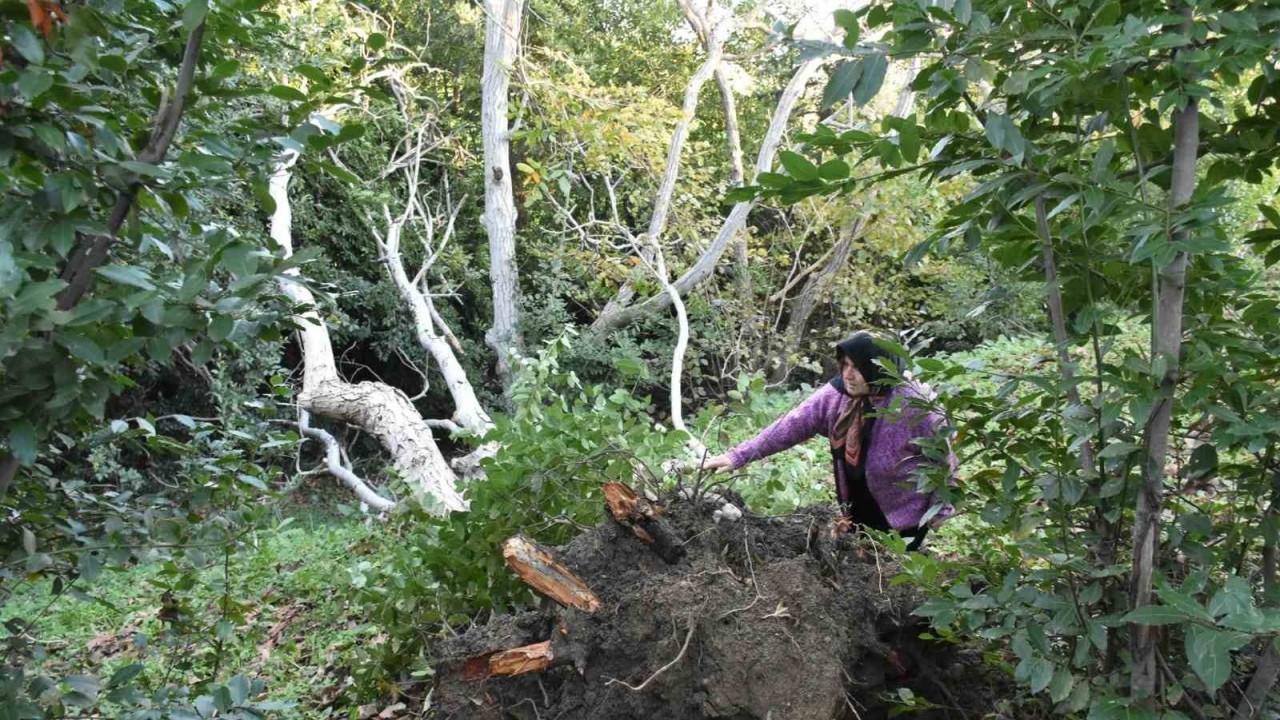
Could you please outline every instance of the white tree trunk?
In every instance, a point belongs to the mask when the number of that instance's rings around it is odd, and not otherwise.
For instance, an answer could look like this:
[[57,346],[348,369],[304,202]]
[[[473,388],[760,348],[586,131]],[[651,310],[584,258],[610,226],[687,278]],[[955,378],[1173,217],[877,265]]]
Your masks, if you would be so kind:
[[[809,81],[821,64],[821,60],[810,60],[801,64],[784,90],[775,109],[758,156],[752,181],[759,173],[771,170],[774,158],[793,109]],[[729,243],[744,224],[750,211],[756,203],[752,200],[737,203],[726,218],[718,234],[694,265],[671,284],[683,296],[711,275]],[[671,293],[664,292],[638,304],[627,307],[618,307],[611,302],[593,324],[591,329],[602,335],[618,330],[637,320],[663,310],[671,305]]]
[[[652,268],[665,226],[679,173],[680,160],[688,132],[696,113],[699,95],[702,87],[720,64],[725,34],[717,28],[707,27],[707,58],[691,77],[684,92],[681,115],[674,129],[658,193],[655,197],[649,225],[639,249],[642,263]],[[616,297],[608,303],[593,327],[600,326],[600,320],[617,313],[629,304],[635,293],[628,281],[622,285]],[[690,23],[697,33],[702,29],[690,15]],[[664,293],[667,302],[671,303],[671,294]]]
[[420,345],[430,354],[439,368],[454,402],[455,410],[452,420],[460,427],[479,436],[485,436],[493,427],[492,421],[481,405],[467,376],[445,335],[437,329],[437,322],[426,294],[407,276],[400,252],[400,240],[403,219],[389,223],[385,239],[378,241],[385,266],[412,316],[416,335]]
[[[435,501],[444,512],[467,509],[467,502],[455,488],[456,479],[437,447],[429,429],[412,403],[402,392],[385,384],[372,382],[347,383],[339,376],[327,327],[315,309],[315,298],[307,287],[291,279],[299,276],[295,267],[287,271],[280,282],[281,289],[294,303],[309,308],[297,316],[304,363],[303,388],[297,399],[302,409],[328,418],[353,424],[377,438],[391,457],[394,470],[413,488]],[[286,153],[269,180],[269,193],[276,206],[271,218],[270,234],[288,256],[292,256],[291,211],[287,190],[296,153]]]
[[499,375],[505,388],[509,389],[512,378],[511,357],[521,351],[522,343],[518,328],[518,274],[515,257],[515,232],[516,220],[509,155],[508,97],[510,72],[518,53],[524,0],[484,0],[486,27],[482,82],[482,129],[485,188],[485,204],[483,223],[488,235],[490,255],[490,273],[494,319],[486,340],[497,356]]

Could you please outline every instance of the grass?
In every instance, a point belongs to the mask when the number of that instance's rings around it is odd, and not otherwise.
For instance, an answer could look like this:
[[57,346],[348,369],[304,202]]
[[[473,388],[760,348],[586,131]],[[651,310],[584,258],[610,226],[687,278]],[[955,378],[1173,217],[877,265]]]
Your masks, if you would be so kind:
[[[280,716],[302,720],[334,716],[322,706],[347,688],[346,662],[356,646],[378,641],[378,629],[350,613],[346,600],[350,584],[348,569],[360,555],[374,550],[378,531],[357,520],[318,519],[306,516],[281,528],[263,531],[224,565],[220,560],[201,570],[190,588],[179,590],[162,564],[139,566],[103,575],[93,586],[91,599],[75,599],[64,594],[54,601],[50,583],[37,583],[11,598],[0,612],[0,621],[12,618],[36,619],[37,640],[48,654],[29,674],[42,673],[55,677],[68,673],[108,675],[120,666],[137,662],[146,667],[140,680],[143,687],[192,684],[211,679],[215,667],[221,680],[234,673],[264,679],[270,699],[295,702],[295,706]],[[172,591],[186,620],[181,631],[160,619],[165,591]],[[237,619],[218,627],[225,601]]]

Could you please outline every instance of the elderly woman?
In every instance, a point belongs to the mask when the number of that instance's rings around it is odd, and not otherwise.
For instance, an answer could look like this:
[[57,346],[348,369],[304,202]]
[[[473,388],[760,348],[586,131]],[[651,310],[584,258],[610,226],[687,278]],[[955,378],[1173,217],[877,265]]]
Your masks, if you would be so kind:
[[[722,455],[706,459],[703,468],[725,472],[788,449],[821,433],[829,439],[834,465],[835,482],[842,518],[837,524],[837,533],[858,527],[897,532],[909,540],[908,549],[920,548],[929,527],[954,513],[950,506],[943,507],[929,524],[921,522],[937,499],[917,490],[912,474],[926,460],[914,441],[935,436],[945,424],[942,415],[906,405],[908,400],[924,397],[920,387],[909,382],[895,383],[875,360],[893,358],[876,344],[873,334],[861,331],[837,346],[840,373],[797,407],[752,438]],[[899,399],[903,410],[885,412]],[[957,459],[949,453],[950,470],[954,474]]]

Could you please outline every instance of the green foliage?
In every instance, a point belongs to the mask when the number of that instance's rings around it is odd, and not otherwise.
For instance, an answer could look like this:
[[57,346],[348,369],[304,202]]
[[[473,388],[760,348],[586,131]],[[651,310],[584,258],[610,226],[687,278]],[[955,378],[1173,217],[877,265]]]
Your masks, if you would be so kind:
[[[761,513],[789,513],[802,506],[830,501],[834,498],[829,451],[823,444],[809,443],[764,461],[751,464],[726,481],[726,485],[741,495],[750,511]],[[766,392],[763,375],[757,374],[739,376],[735,388],[727,392],[729,405],[707,405],[692,422],[693,431],[710,445],[725,450],[753,436],[804,399],[812,390],[806,387],[790,392]]]
[[[987,254],[1007,279],[1039,283],[1051,259],[1065,314],[1063,348],[1045,347],[1039,360],[1008,345],[987,369],[980,357],[920,360],[920,375],[935,385],[971,469],[961,487],[987,529],[961,522],[957,531],[982,562],[970,568],[913,558],[909,576],[932,589],[946,571],[960,578],[923,610],[942,631],[1005,642],[1015,658],[1014,677],[1062,713],[1090,712],[1089,717],[1179,716],[1176,706],[1209,707],[1234,702],[1221,688],[1233,672],[1232,651],[1274,638],[1260,604],[1278,580],[1245,573],[1275,548],[1277,425],[1269,419],[1276,396],[1274,355],[1280,346],[1274,285],[1261,270],[1278,260],[1270,206],[1252,213],[1252,205],[1271,191],[1279,104],[1274,101],[1275,9],[1213,2],[1172,5],[1083,1],[1029,6],[999,2],[877,3],[854,13],[899,56],[918,57],[923,66],[911,86],[924,97],[922,112],[840,132],[820,125],[809,137],[805,161],[791,159],[786,177],[763,177],[754,194],[791,203],[826,194],[858,193],[909,173],[940,181],[963,176],[973,184],[909,257],[909,262],[960,251]],[[1168,581],[1158,606],[1129,607],[1124,578],[1148,561],[1129,557],[1128,529],[1144,478],[1154,476],[1165,484],[1166,509],[1175,519],[1159,537],[1154,572]],[[1172,360],[1152,352],[1156,291],[1181,281],[1162,275],[1180,255],[1189,259],[1182,366],[1171,395],[1160,387]],[[1117,661],[1130,624],[1164,624],[1165,694],[1158,698],[1124,697],[1129,668]],[[1194,98],[1199,104],[1199,178],[1191,202],[1168,208],[1174,129],[1169,116]],[[1175,413],[1170,458],[1143,470],[1153,409],[1171,403]],[[872,170],[859,174],[804,172],[837,159]],[[1227,606],[1247,614],[1249,628],[1231,626]]]
[[[176,587],[164,563],[114,568],[93,580],[92,597],[74,599],[65,595],[51,604],[52,582],[34,582],[6,602],[0,618],[11,623],[22,617],[44,653],[22,670],[27,682],[40,675],[58,677],[66,673],[80,673],[67,688],[80,692],[97,687],[99,700],[79,707],[80,713],[98,711],[110,717],[132,717],[134,712],[170,713],[164,717],[206,717],[208,708],[217,708],[220,716],[255,718],[265,715],[304,718],[327,716],[317,709],[345,679],[334,671],[353,648],[378,642],[378,629],[353,613],[333,579],[344,574],[352,559],[378,551],[378,527],[349,521],[337,522],[299,512],[276,527],[263,527],[233,556],[227,569],[219,560],[198,570],[189,586]],[[238,615],[222,638],[222,665],[242,673],[223,683],[200,687],[212,666],[216,649],[203,626],[220,621],[225,589],[229,591]],[[171,591],[183,614],[182,623],[171,623],[161,616],[164,592]],[[200,688],[187,695],[183,683]]]
[[[256,703],[262,686],[227,672],[225,642],[235,625],[244,622],[250,608],[225,580],[232,555],[253,539],[254,531],[268,519],[268,507],[258,502],[279,470],[267,464],[279,450],[291,447],[297,436],[278,434],[265,423],[242,422],[231,428],[184,415],[123,418],[78,441],[62,435],[63,454],[89,454],[87,477],[58,477],[56,468],[38,467],[38,481],[23,484],[21,493],[5,499],[6,510],[14,520],[3,528],[3,562],[0,567],[5,602],[5,641],[14,657],[25,658],[0,681],[0,701],[26,708],[24,717],[57,717],[70,706],[130,716],[155,707],[179,714],[213,706],[233,717],[250,717],[267,707]],[[119,663],[99,669],[61,659],[45,647],[47,630],[57,637],[59,619],[69,603],[95,610],[97,621],[119,619],[119,608],[112,603],[112,587],[120,588],[117,577],[141,567],[147,583],[130,587],[147,592],[160,611],[149,628],[129,639],[143,659],[154,652],[155,664]],[[219,597],[212,609],[192,603],[192,592],[206,577],[222,572],[223,580],[208,587]],[[165,477],[179,477],[190,483],[189,492],[173,494]],[[153,466],[141,472],[139,458],[147,457]],[[172,433],[159,433],[156,425],[173,427]]]

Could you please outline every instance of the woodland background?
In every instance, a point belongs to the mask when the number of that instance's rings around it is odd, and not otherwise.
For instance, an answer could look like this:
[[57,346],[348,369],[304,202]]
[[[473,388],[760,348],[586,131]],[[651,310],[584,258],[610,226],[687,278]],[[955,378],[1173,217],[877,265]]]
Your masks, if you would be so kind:
[[[954,0],[858,3],[530,0],[271,3],[262,0],[0,0],[0,615],[5,628],[0,717],[363,717],[372,712],[428,712],[432,638],[533,600],[504,570],[498,545],[517,531],[554,545],[599,519],[601,480],[676,482],[669,460],[730,447],[785,410],[832,373],[831,344],[860,328],[890,330],[951,421],[964,479],[953,489],[921,477],[963,510],[901,577],[935,595],[921,610],[944,640],[982,644],[988,662],[1016,678],[1019,694],[993,700],[992,717],[1261,717],[1280,668],[1277,552],[1280,506],[1280,212],[1274,209],[1280,8],[1273,3]],[[732,482],[756,513],[830,501],[826,450],[817,443],[744,470]]]

